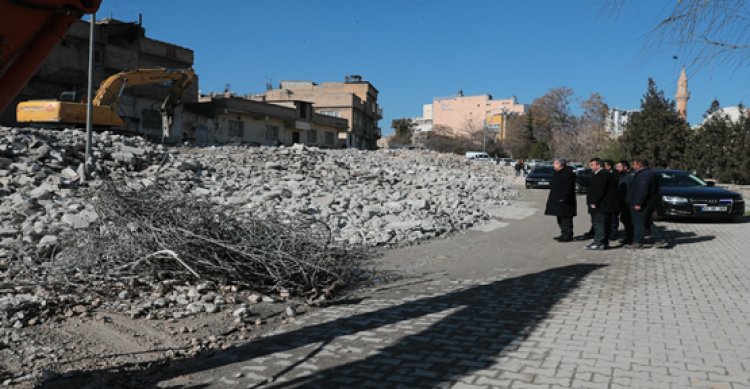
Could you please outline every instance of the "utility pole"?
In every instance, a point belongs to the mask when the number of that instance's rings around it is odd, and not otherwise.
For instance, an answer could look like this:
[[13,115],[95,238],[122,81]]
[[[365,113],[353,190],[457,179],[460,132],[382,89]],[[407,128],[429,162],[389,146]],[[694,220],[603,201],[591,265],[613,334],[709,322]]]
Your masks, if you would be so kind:
[[96,16],[96,12],[91,15],[89,40],[88,77],[87,97],[86,138],[85,150],[84,171],[83,177],[81,177],[82,182],[85,182],[90,176],[90,172],[92,161],[91,142],[92,144],[92,129],[93,107],[92,103],[93,73],[94,40],[94,31]]

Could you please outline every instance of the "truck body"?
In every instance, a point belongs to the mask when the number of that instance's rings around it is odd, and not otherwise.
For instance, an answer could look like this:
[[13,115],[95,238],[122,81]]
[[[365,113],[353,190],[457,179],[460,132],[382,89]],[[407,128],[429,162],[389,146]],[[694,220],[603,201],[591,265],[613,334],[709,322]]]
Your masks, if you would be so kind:
[[102,0],[0,0],[0,112],[4,111],[37,71],[43,62],[65,35],[73,23],[85,14],[94,13],[99,7]]

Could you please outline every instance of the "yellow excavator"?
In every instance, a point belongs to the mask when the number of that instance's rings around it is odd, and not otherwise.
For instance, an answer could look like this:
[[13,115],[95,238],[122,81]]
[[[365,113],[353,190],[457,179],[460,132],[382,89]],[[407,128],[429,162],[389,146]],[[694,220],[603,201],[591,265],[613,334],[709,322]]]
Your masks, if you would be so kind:
[[[169,94],[160,106],[163,132],[167,135],[172,122],[173,108],[179,103],[186,89],[195,79],[195,74],[193,68],[181,69],[173,69],[157,68],[155,69],[139,69],[117,73],[104,80],[100,85],[96,95],[92,101],[92,119],[94,127],[119,128],[127,129],[119,104],[119,98],[125,88],[143,85],[167,82],[172,82],[172,87]],[[64,92],[59,100],[32,100],[19,103],[16,110],[17,121],[21,123],[35,123],[42,126],[79,125],[86,124],[86,104],[77,100],[77,94],[69,92]]]

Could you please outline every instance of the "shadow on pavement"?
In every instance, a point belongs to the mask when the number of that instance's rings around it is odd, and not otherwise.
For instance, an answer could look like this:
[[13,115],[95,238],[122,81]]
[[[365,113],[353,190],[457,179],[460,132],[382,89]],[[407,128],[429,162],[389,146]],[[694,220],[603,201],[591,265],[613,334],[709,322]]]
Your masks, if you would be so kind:
[[709,241],[716,239],[717,238],[713,235],[700,236],[693,232],[685,232],[678,230],[665,229],[662,231],[674,247],[679,245],[697,243]]
[[[69,374],[69,378],[46,382],[42,387],[51,388],[78,386],[82,384],[113,387],[128,386],[151,387],[162,381],[189,374],[194,374],[314,344],[316,348],[297,358],[278,376],[315,357],[324,346],[340,337],[434,314],[442,317],[423,330],[407,336],[369,356],[284,382],[270,380],[264,387],[284,388],[289,387],[355,388],[372,387],[434,387],[453,382],[461,377],[491,366],[498,357],[515,350],[549,314],[554,305],[578,287],[585,276],[607,265],[593,264],[580,264],[550,269],[540,272],[498,281],[436,296],[422,298],[374,311],[346,317],[249,342],[211,357],[196,357],[162,363],[140,371],[130,371],[125,367]],[[230,375],[226,368],[220,375]]]

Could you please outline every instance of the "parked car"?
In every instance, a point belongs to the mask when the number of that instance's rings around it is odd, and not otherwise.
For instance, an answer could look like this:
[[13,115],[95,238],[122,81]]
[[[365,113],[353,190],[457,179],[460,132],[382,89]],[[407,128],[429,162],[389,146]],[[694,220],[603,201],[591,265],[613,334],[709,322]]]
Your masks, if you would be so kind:
[[465,152],[465,157],[470,160],[487,161],[491,161],[493,160],[487,153],[483,152]]
[[515,162],[513,159],[509,158],[496,158],[496,163],[500,166],[511,166],[516,163]]
[[745,211],[745,204],[742,196],[738,193],[714,186],[714,182],[706,182],[697,176],[685,171],[677,170],[654,170],[660,180],[660,199],[654,217],[659,218],[682,219],[699,219],[732,220],[744,215]]
[[590,185],[590,178],[593,171],[589,168],[579,168],[574,170],[576,177],[575,185],[575,189],[576,193],[587,193]]
[[549,188],[552,178],[554,174],[554,169],[550,166],[539,166],[532,169],[530,173],[526,177],[525,185],[527,189],[536,188]]

